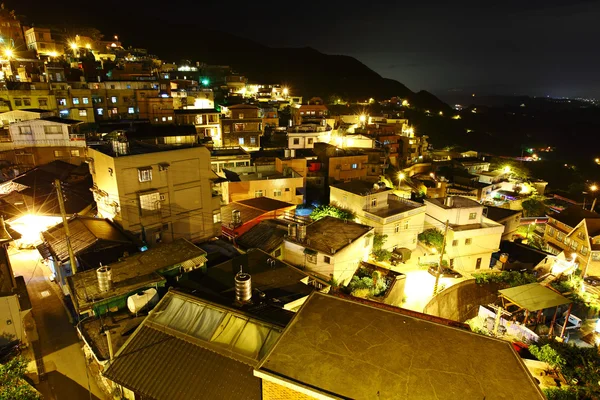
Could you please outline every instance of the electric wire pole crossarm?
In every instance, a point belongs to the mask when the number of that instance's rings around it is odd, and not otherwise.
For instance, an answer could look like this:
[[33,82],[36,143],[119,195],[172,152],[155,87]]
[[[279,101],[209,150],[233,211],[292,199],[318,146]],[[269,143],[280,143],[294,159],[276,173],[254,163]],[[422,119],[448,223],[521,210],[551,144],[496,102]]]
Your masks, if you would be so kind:
[[65,231],[65,237],[71,266],[72,274],[77,273],[77,266],[70,239],[70,233],[67,216],[66,214],[63,194],[60,179],[55,179],[54,183],[57,193],[57,197],[59,204],[60,210]]

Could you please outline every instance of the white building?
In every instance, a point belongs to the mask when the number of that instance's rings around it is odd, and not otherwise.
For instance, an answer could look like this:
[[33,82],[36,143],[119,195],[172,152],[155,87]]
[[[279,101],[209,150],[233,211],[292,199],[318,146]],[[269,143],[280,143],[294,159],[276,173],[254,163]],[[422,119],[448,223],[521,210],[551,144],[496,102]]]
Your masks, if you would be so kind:
[[426,208],[425,229],[434,228],[444,232],[446,220],[449,225],[446,241],[446,245],[444,258],[448,260],[449,266],[461,272],[474,272],[479,269],[488,269],[489,267],[492,253],[498,251],[501,239],[504,232],[504,226],[483,216],[484,206],[472,200],[459,196],[452,196],[443,198],[425,199]]
[[306,226],[298,226],[296,236],[288,235],[284,241],[284,261],[313,273],[327,281],[333,280],[339,285],[344,286],[348,284],[362,261],[367,261],[372,250],[373,242],[372,238],[374,230],[372,227],[331,217],[326,217]]
[[295,149],[314,148],[314,143],[319,142],[319,137],[324,136],[331,135],[331,127],[314,124],[304,124],[289,128],[287,131],[288,147],[290,149]]
[[422,204],[396,196],[391,189],[381,185],[359,180],[351,181],[330,186],[330,202],[352,211],[357,217],[357,221],[363,224],[371,226],[375,229],[375,233],[387,235],[387,239],[382,248],[392,250],[396,248],[407,248],[413,250],[417,247],[417,236],[424,230],[425,213],[426,207]]
[[5,112],[0,114],[0,120],[3,126],[7,126],[13,123],[38,119],[46,117],[51,117],[55,115],[53,111],[40,109],[26,109],[22,110],[14,110]]

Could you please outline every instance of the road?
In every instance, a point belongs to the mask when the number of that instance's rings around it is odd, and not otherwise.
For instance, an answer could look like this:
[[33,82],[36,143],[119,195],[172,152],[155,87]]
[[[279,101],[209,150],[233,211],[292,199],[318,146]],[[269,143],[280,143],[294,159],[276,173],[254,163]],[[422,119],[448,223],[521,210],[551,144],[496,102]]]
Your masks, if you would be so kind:
[[67,400],[88,399],[105,399],[106,397],[88,371],[83,351],[75,327],[71,324],[65,305],[61,299],[59,286],[49,281],[50,272],[49,268],[43,264],[37,250],[19,250],[11,249],[9,253],[11,262],[15,276],[22,275],[25,280],[32,305],[32,312],[37,328],[39,339],[31,343],[38,359],[38,370],[40,374],[40,384],[36,387],[43,395],[45,399]]

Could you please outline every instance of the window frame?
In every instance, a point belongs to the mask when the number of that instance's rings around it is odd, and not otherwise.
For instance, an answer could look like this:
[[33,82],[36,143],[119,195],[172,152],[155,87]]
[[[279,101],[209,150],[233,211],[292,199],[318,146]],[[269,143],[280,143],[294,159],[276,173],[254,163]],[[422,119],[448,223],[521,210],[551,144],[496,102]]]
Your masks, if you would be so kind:
[[152,167],[150,166],[148,167],[142,167],[138,168],[138,181],[141,183],[147,182],[151,182],[152,180]]

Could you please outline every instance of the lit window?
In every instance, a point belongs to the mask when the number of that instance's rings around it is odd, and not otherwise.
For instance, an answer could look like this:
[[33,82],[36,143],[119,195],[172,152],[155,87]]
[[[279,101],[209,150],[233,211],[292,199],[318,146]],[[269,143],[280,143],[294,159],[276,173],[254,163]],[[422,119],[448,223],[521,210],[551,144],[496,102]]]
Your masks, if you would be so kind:
[[220,223],[222,221],[221,218],[221,214],[220,212],[217,212],[213,213],[213,223]]
[[118,103],[117,102],[117,98],[116,96],[112,96],[111,98],[111,102],[114,104]]
[[82,100],[83,104],[89,104],[89,98],[85,97],[83,97]]
[[19,128],[19,133],[22,135],[32,135],[32,130],[31,126],[22,126],[20,127]]
[[56,125],[50,126],[46,125],[45,127],[44,125],[44,133],[47,134],[61,134],[62,132],[61,127]]
[[72,157],[79,157],[80,155],[80,150],[71,150],[70,152]]
[[58,104],[62,106],[66,106],[67,104],[67,100],[64,98],[59,98],[58,100]]
[[582,246],[580,251],[583,256],[587,255],[589,250],[588,247]]
[[244,114],[243,113],[239,113],[238,116],[239,119],[244,119]]
[[263,195],[263,191],[261,190],[256,190],[255,193],[255,198],[262,197]]
[[79,98],[75,97],[72,99],[72,103],[75,105],[79,105],[79,102],[80,104]]
[[134,107],[129,107],[128,109],[128,113],[130,114],[134,114],[135,110],[134,111]]
[[55,150],[57,151],[54,151],[54,154],[55,158],[61,158],[65,156],[64,152],[59,150]]
[[161,205],[160,195],[158,191],[150,193],[144,194],[139,194],[140,205],[141,211],[156,211],[160,209]]
[[162,119],[162,122],[166,122],[166,117],[162,117],[161,121]]
[[282,196],[282,192],[281,189],[275,189],[273,195],[275,197],[280,197]]
[[116,115],[118,113],[118,109],[116,108],[112,108],[111,110],[112,114]]
[[103,108],[98,108],[97,110],[97,114],[99,115],[103,115]]
[[471,245],[472,241],[472,240],[471,238],[467,238],[466,240],[465,238],[465,245]]
[[79,112],[79,116],[83,117],[87,116],[87,110],[85,109],[80,109]]
[[152,167],[144,167],[142,168],[138,168],[138,174],[139,182],[150,182],[152,179]]
[[244,139],[245,138],[241,137],[239,139],[238,137],[238,142],[240,145],[244,145]]
[[351,165],[352,169],[357,169],[358,168],[358,164],[355,163]]
[[172,121],[173,119],[173,117],[172,116],[168,116],[167,119],[168,121]]
[[250,138],[250,144],[255,145],[256,143],[256,137],[252,136]]
[[477,215],[477,213],[470,213],[469,216],[469,220],[473,220],[476,219]]

